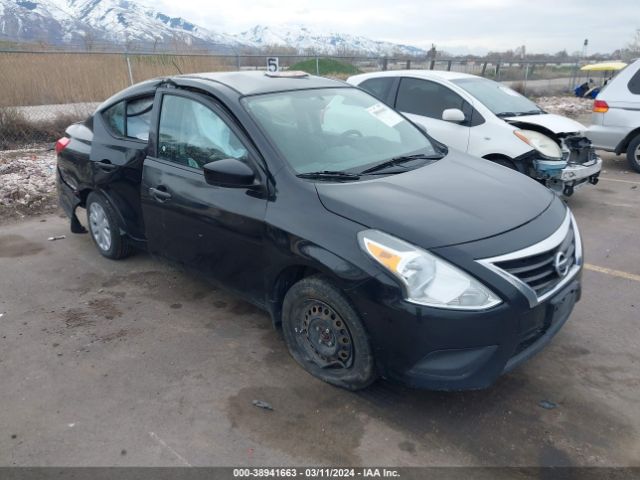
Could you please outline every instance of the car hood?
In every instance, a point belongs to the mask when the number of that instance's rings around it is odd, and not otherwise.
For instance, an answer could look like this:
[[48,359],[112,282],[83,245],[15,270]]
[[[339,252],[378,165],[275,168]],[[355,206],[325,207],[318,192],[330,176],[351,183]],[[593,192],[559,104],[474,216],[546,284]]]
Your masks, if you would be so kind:
[[503,119],[510,123],[515,123],[524,128],[525,124],[540,126],[556,134],[584,132],[586,130],[585,126],[578,122],[563,116],[552,114],[541,114],[537,115],[528,115],[509,117]]
[[319,199],[329,211],[359,223],[369,228],[381,230],[424,248],[434,248],[484,239],[517,228],[537,217],[546,210],[554,199],[554,195],[546,188],[522,174],[485,160],[473,157],[458,151],[451,151],[447,157],[427,166],[407,172],[363,181],[336,184],[316,183]]

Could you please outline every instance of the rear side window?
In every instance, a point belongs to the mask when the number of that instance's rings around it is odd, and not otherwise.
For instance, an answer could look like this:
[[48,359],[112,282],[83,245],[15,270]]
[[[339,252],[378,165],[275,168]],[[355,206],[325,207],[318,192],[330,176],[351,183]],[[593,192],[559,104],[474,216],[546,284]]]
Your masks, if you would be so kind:
[[464,99],[450,89],[437,83],[425,80],[410,78],[403,78],[401,81],[396,102],[396,109],[403,112],[424,116],[436,119],[441,119],[444,110],[453,108],[463,110],[464,112]]
[[104,111],[102,115],[110,129],[114,134],[146,141],[149,135],[151,110],[153,106],[154,97],[150,96],[128,101],[122,101],[110,107]]
[[158,158],[194,168],[202,168],[205,164],[222,159],[233,158],[245,160],[248,156],[248,152],[224,120],[208,107],[194,100],[179,96],[165,95],[163,99],[159,127]]
[[119,102],[103,112],[103,117],[111,130],[115,133],[124,136],[125,134],[125,102]]
[[152,110],[154,99],[153,97],[147,97],[128,102],[127,103],[126,110],[127,114],[126,123],[126,136],[143,140],[148,140],[150,125],[151,110]]
[[396,78],[390,77],[386,77],[382,78],[375,78],[366,80],[358,86],[363,89],[377,98],[385,102],[386,102],[388,98],[393,84]]
[[636,94],[640,94],[640,69],[639,69],[630,80],[628,84],[628,88],[631,93]]

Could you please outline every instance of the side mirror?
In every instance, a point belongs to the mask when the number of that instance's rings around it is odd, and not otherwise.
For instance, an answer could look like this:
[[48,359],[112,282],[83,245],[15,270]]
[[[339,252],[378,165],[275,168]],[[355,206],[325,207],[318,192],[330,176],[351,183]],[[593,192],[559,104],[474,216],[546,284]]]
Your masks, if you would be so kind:
[[460,123],[466,120],[465,114],[459,109],[445,109],[442,114],[442,120],[455,123]]
[[243,162],[237,159],[229,158],[208,163],[204,165],[203,169],[206,182],[211,185],[224,187],[237,188],[248,188],[254,186],[255,175],[251,168]]

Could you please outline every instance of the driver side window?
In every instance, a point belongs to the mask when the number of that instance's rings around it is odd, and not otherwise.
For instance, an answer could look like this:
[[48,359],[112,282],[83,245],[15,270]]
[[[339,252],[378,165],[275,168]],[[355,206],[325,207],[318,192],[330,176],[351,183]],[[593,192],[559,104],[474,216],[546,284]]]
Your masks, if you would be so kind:
[[457,94],[448,88],[437,83],[425,80],[406,77],[408,78],[402,78],[397,96],[396,105],[396,109],[403,112],[419,115],[440,120],[445,109],[459,109],[464,111],[464,100]]
[[214,111],[202,104],[192,99],[174,95],[164,95],[162,103],[160,117],[158,141],[158,158],[189,167],[201,169],[205,164],[215,161],[228,158],[244,159],[249,155],[238,138],[224,121]]

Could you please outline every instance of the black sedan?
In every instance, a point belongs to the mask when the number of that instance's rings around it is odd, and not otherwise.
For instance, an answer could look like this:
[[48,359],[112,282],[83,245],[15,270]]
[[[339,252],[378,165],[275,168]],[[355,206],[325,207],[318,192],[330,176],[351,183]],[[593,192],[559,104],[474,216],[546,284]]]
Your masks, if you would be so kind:
[[138,247],[202,272],[266,310],[276,326],[280,325],[292,357],[310,373],[332,384],[354,390],[366,387],[381,375],[419,387],[448,390],[485,387],[544,347],[566,321],[580,295],[582,251],[579,233],[570,211],[557,197],[537,182],[490,162],[482,162],[433,141],[424,131],[362,90],[337,81],[291,72],[276,74],[231,72],[187,75],[151,80],[128,88],[104,102],[88,120],[71,126],[57,144],[59,197],[76,234],[86,231],[76,216],[77,207],[86,208],[88,229],[101,255],[121,259]]

